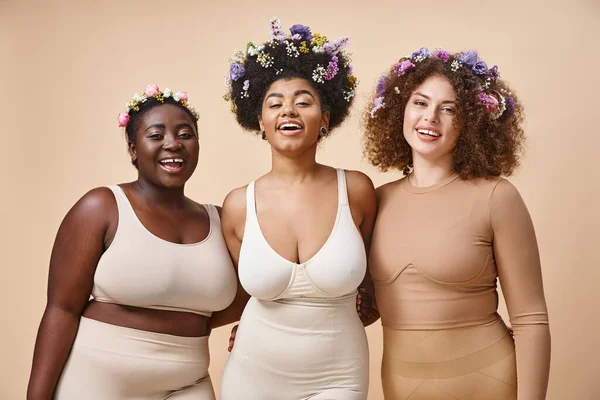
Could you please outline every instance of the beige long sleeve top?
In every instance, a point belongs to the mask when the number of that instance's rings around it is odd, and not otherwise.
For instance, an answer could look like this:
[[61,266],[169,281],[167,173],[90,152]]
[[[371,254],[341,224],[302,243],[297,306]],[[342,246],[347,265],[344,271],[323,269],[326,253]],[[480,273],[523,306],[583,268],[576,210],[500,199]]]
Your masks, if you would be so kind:
[[464,181],[455,174],[437,185],[424,188],[413,187],[407,178],[402,179],[396,187],[380,197],[379,211],[373,238],[370,260],[371,273],[375,281],[377,299],[383,326],[395,329],[445,329],[490,323],[500,318],[497,312],[498,302],[496,283],[499,278],[506,302],[515,339],[518,382],[518,399],[545,399],[550,361],[550,337],[547,310],[544,295],[539,254],[533,225],[525,204],[515,187],[505,179],[477,179]]

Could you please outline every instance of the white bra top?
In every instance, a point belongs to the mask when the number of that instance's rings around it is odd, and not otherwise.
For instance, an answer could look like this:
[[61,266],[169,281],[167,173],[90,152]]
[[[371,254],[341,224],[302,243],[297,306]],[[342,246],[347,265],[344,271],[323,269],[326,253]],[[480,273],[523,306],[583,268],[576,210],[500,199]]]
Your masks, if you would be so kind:
[[96,301],[146,308],[194,313],[210,317],[212,312],[224,309],[234,300],[237,288],[235,271],[222,234],[220,220],[217,209],[212,205],[204,205],[210,219],[210,230],[208,236],[200,242],[189,244],[176,244],[160,238],[148,231],[137,217],[123,190],[118,186],[108,186],[114,194],[117,203],[119,220],[115,236],[111,244],[101,257],[96,267],[92,295]]
[[245,230],[239,256],[238,271],[240,281],[245,290],[253,297],[263,300],[272,300],[302,298],[315,298],[319,299],[344,297],[355,292],[365,276],[367,263],[365,247],[362,237],[353,220],[348,201],[345,173],[342,169],[337,169],[338,193],[338,204],[336,218],[333,229],[325,243],[313,257],[301,264],[294,263],[277,254],[268,243],[262,234],[256,212],[254,186],[254,181],[247,186],[247,202]]

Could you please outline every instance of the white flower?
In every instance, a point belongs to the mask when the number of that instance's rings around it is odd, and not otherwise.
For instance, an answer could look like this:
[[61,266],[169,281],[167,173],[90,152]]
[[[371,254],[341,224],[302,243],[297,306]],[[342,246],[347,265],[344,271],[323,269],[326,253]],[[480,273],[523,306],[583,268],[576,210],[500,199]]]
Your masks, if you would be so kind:
[[324,51],[325,50],[321,47],[313,46],[312,49],[313,52],[316,53],[323,53]]
[[256,47],[250,46],[247,51],[248,55],[251,56],[256,56],[259,52],[259,51]]
[[172,96],[172,97],[175,101],[179,102],[180,99],[178,94],[177,93],[173,93]]
[[140,102],[144,100],[145,96],[143,96],[137,93],[135,93],[132,99],[133,100],[136,102]]
[[163,93],[163,97],[167,98],[172,96],[173,94],[172,90],[168,88],[166,88]]

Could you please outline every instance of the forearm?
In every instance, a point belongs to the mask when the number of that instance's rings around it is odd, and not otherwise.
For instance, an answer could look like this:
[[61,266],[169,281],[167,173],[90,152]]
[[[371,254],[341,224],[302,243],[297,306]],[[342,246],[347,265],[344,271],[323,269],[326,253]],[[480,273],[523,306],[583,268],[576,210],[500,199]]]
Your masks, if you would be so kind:
[[547,323],[541,322],[542,323],[520,324],[513,324],[513,329],[516,349],[517,369],[518,400],[544,400],[546,397],[550,364],[551,342],[549,327]]
[[63,368],[69,355],[77,332],[80,316],[74,314],[57,307],[48,306],[45,311],[39,328],[34,352],[32,369],[27,392],[27,400],[50,400],[52,396]]

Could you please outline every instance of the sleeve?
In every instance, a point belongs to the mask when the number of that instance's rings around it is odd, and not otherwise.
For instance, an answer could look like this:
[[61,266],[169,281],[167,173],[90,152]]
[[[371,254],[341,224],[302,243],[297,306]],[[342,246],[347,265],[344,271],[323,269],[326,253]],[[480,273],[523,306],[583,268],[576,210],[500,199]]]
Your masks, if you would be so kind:
[[544,293],[539,253],[532,220],[524,203],[516,188],[503,178],[495,187],[490,200],[490,221],[493,234],[493,248],[500,282],[507,306],[510,320],[513,330],[516,349],[518,393],[518,400],[545,400],[548,381],[551,343],[548,316]]

